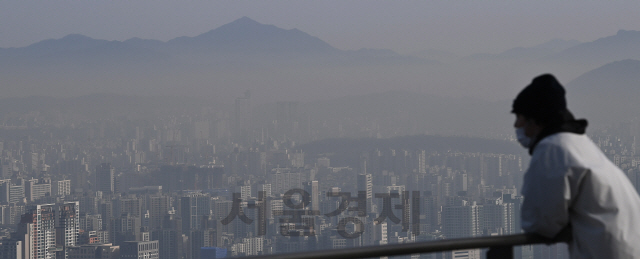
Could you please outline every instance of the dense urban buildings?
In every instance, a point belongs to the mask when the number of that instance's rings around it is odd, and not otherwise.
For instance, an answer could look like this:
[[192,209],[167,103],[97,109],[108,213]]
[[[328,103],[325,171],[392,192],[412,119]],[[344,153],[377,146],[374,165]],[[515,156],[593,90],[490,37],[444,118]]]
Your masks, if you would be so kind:
[[[201,114],[150,118],[146,121],[93,120],[76,122],[73,129],[54,130],[53,122],[45,117],[24,117],[25,130],[34,129],[36,133],[24,138],[12,138],[7,125],[0,127],[0,215],[1,225],[0,258],[133,258],[186,259],[215,258],[415,242],[454,238],[520,233],[520,188],[528,157],[523,150],[510,148],[466,148],[472,138],[451,138],[432,136],[418,136],[385,140],[387,144],[380,144],[377,139],[348,140],[337,139],[347,145],[325,144],[319,140],[319,129],[310,128],[308,118],[299,112],[299,104],[294,102],[278,102],[270,119],[253,120],[248,94],[236,100],[232,115],[203,110]],[[592,137],[614,163],[623,169],[636,187],[640,186],[640,158],[636,152],[640,126],[636,123],[622,125],[624,130],[594,133]],[[515,250],[517,258],[567,258],[566,249],[560,245],[552,246],[524,246]],[[484,251],[474,249],[410,256],[406,258],[478,258]],[[356,134],[340,126],[333,136]],[[516,145],[508,138],[486,143]],[[447,141],[454,143],[457,149],[441,144]]]

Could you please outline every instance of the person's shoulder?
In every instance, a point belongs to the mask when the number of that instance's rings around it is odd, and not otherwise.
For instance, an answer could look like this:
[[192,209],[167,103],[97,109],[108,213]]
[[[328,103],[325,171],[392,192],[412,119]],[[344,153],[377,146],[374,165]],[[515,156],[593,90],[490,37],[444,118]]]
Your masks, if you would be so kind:
[[543,147],[566,147],[576,145],[586,145],[592,143],[590,139],[584,134],[580,134],[565,132],[559,132],[561,133],[556,133],[548,136],[541,140],[537,145]]
[[561,161],[570,162],[576,166],[583,166],[590,163],[588,160],[602,157],[601,152],[595,143],[593,143],[589,137],[584,134],[580,134],[563,132],[551,135],[541,140],[533,152],[532,156],[544,159],[554,158]]
[[567,155],[567,153],[571,153],[572,150],[576,150],[583,149],[588,146],[592,146],[591,141],[586,135],[582,134],[569,133],[565,132],[561,132],[550,135],[542,139],[536,146],[532,155],[533,157],[543,154],[549,155],[549,153],[559,153]]

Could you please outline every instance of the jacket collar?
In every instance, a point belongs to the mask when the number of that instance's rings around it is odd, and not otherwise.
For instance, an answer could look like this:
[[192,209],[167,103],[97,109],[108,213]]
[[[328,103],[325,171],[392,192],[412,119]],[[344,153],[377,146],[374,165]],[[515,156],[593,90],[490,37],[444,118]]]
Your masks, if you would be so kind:
[[573,119],[564,122],[559,125],[554,126],[550,127],[545,127],[533,140],[533,142],[529,149],[530,156],[539,142],[543,139],[551,135],[562,132],[566,132],[578,134],[584,134],[588,125],[588,121],[584,119],[577,120]]

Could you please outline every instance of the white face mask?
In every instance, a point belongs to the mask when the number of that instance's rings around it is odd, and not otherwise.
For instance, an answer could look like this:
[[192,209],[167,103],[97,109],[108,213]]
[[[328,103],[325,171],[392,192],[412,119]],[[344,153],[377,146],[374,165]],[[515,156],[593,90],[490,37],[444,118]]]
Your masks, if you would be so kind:
[[523,147],[528,148],[530,147],[531,143],[531,138],[525,135],[525,131],[524,127],[519,127],[521,128],[516,128],[516,136],[517,140]]

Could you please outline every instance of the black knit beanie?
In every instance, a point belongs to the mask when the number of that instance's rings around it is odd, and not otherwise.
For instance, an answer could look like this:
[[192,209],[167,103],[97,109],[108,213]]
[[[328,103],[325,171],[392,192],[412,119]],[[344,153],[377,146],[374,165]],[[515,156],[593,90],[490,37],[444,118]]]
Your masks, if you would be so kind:
[[550,126],[557,123],[562,123],[564,114],[568,112],[565,96],[565,90],[553,75],[549,74],[545,74],[534,78],[532,82],[519,93],[513,103],[512,109],[512,113],[524,115],[526,117],[531,118],[539,124]]

